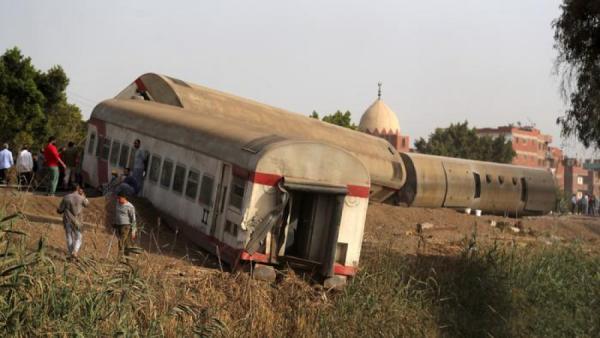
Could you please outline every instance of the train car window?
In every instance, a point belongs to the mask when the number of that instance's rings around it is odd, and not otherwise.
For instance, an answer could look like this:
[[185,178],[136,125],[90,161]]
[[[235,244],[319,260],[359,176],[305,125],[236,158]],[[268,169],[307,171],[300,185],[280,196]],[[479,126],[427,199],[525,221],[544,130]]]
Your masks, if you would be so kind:
[[99,135],[96,150],[96,154],[94,154],[98,157],[100,157],[102,153],[102,151],[104,144],[104,139],[101,135],[100,137]]
[[88,148],[87,150],[89,155],[94,155],[95,146],[96,136],[96,135],[93,131],[90,135],[88,143]]
[[487,174],[486,175],[486,183],[490,184],[492,181],[491,175]]
[[230,205],[240,210],[242,209],[243,199],[245,191],[246,181],[242,178],[233,175],[232,182],[232,187],[230,191],[230,202],[229,200]]
[[521,201],[526,203],[528,194],[527,187],[527,183],[525,178],[521,178]]
[[209,206],[212,205],[212,197],[214,181],[214,178],[210,176],[206,175],[202,176],[202,181],[200,191],[199,202]]
[[123,168],[127,167],[127,162],[129,155],[130,147],[125,144],[124,143],[121,147],[121,150],[119,160],[119,167]]
[[160,184],[164,187],[168,189],[171,185],[172,176],[173,172],[173,162],[169,160],[165,159],[163,162]]
[[173,191],[180,194],[183,193],[184,184],[186,171],[186,168],[179,165],[176,165],[175,170],[173,181],[173,188],[172,186]]
[[153,155],[151,161],[149,180],[156,183],[158,181],[160,173],[161,157],[159,156]]
[[110,157],[110,163],[115,166],[117,165],[119,157],[120,146],[120,142],[116,140],[114,140],[112,144],[112,147]]
[[475,186],[474,198],[480,198],[481,196],[481,182],[480,175],[477,173],[473,173],[474,178]]
[[504,176],[498,176],[498,182],[501,184],[505,183],[504,182]]
[[101,158],[104,160],[108,160],[110,151],[111,140],[108,138],[104,138],[103,145],[102,144]]
[[199,173],[193,170],[189,170],[187,179],[187,183],[185,193],[186,196],[194,200],[196,200],[199,183],[200,176]]
[[512,181],[513,185],[515,185],[516,186],[518,182],[517,178],[516,177],[512,177]]

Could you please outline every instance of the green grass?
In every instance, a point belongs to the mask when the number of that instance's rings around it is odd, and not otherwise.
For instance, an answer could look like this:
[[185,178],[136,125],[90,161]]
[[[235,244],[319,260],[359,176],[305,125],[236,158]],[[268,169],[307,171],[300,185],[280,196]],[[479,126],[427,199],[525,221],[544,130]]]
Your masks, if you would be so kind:
[[206,272],[189,278],[172,278],[161,274],[163,267],[154,265],[142,255],[134,260],[121,263],[84,258],[78,262],[67,262],[46,252],[43,240],[34,248],[25,248],[25,235],[12,228],[13,219],[2,221],[0,235],[0,336],[262,336],[359,336],[562,337],[566,336],[595,337],[600,331],[600,258],[586,253],[578,246],[563,247],[549,246],[542,248],[478,247],[471,242],[460,255],[452,256],[403,255],[392,249],[365,245],[361,271],[342,292],[326,291],[289,271],[273,284],[253,280],[245,273]]

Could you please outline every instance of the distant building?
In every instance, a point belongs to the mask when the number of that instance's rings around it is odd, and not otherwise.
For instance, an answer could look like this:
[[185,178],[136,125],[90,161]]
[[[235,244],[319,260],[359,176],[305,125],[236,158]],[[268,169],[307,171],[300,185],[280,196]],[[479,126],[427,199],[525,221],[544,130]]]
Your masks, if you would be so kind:
[[552,159],[552,154],[549,148],[549,144],[553,141],[551,135],[542,134],[538,129],[531,127],[523,127],[510,125],[493,128],[487,128],[477,129],[478,136],[489,136],[494,138],[500,136],[512,142],[512,147],[516,154],[511,164],[540,168],[546,168],[550,167],[549,163]]
[[399,151],[408,152],[410,148],[409,137],[400,135],[400,128],[397,116],[381,99],[381,83],[379,83],[378,97],[365,112],[361,117],[358,130],[385,139],[389,142]]
[[572,177],[580,177],[585,170],[571,161],[568,175],[565,168],[565,159],[561,149],[549,145],[552,141],[552,137],[533,127],[508,125],[495,128],[485,128],[477,129],[478,136],[502,137],[506,140],[510,140],[516,154],[511,164],[537,168],[544,168],[550,170],[554,175],[557,186],[561,189],[568,192],[582,190],[582,187],[572,183]]
[[564,163],[564,191],[569,194],[574,194],[580,199],[584,194],[600,196],[600,160],[585,160],[585,162],[572,158],[565,158]]

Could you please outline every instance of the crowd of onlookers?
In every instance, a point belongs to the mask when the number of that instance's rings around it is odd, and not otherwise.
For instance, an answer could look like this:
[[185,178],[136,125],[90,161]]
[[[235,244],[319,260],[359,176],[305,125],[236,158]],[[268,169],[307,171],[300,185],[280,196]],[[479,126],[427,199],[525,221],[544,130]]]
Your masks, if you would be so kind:
[[[82,150],[75,146],[75,142],[68,142],[66,147],[57,148],[55,136],[51,136],[44,147],[37,153],[32,153],[27,145],[22,146],[16,155],[16,162],[8,144],[4,144],[0,154],[0,184],[10,184],[11,178],[16,178],[16,187],[34,190],[41,188],[45,188],[49,196],[54,196],[58,188],[72,192],[65,195],[57,209],[57,213],[62,213],[67,245],[67,250],[70,257],[77,258],[78,252],[82,244],[82,227],[83,223],[81,217],[83,209],[90,204],[82,187],[81,163],[82,157]],[[131,246],[136,237],[137,230],[136,226],[135,207],[128,201],[129,197],[139,194],[143,186],[143,182],[148,160],[148,155],[147,151],[140,149],[141,141],[137,138],[134,142],[133,169],[125,168],[121,177],[117,171],[113,171],[111,181],[103,185],[103,194],[110,196],[116,196],[116,202],[113,220],[113,233],[118,237],[119,251],[120,255],[127,255],[127,248]]]
[[[49,195],[54,195],[57,189],[68,190],[72,189],[75,185],[81,183],[82,178],[80,169],[82,154],[82,149],[76,147],[73,141],[68,142],[66,147],[56,148],[56,137],[50,137],[45,147],[36,152],[31,152],[29,145],[23,145],[16,154],[16,162],[9,146],[6,142],[0,152],[0,184],[9,184],[14,183],[21,187],[34,190],[40,188],[46,188]],[[16,182],[11,182],[13,178]]]
[[599,216],[600,206],[600,197],[593,195],[585,194],[579,199],[576,194],[573,194],[571,200],[571,213],[576,214],[594,216]]

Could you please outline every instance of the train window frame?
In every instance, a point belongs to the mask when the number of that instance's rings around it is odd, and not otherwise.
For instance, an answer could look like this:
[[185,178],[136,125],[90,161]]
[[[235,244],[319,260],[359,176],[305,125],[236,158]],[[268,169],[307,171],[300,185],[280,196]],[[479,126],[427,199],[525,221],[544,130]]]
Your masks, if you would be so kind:
[[[119,156],[118,165],[121,168],[127,168],[128,166],[129,155],[130,151],[130,147],[124,142],[121,144],[121,148]],[[126,156],[125,157],[122,155],[126,154]],[[123,150],[126,149],[125,151]],[[125,161],[122,160],[124,159]]]
[[[190,168],[187,173],[186,178],[184,193],[185,197],[193,201],[195,201],[198,196],[198,191],[200,186],[201,180],[201,176],[202,178],[200,171],[196,170],[197,169]],[[190,188],[189,186],[190,182],[190,174],[193,174],[192,173],[198,176],[195,180],[196,187],[195,187],[193,192],[193,196],[190,196],[189,192]]]
[[116,140],[113,140],[111,145],[110,152],[109,162],[111,165],[116,167],[118,164],[119,157],[120,153],[121,145],[120,141]]
[[[239,176],[233,175],[231,179],[229,195],[229,206],[236,210],[241,211],[243,206],[245,194],[246,190],[247,180]],[[241,195],[239,193],[241,189]]]
[[92,156],[95,155],[94,152],[96,148],[95,141],[96,143],[96,133],[92,131],[91,133],[90,131],[90,137],[89,135],[88,142],[87,153]]
[[[155,155],[157,154],[152,154],[150,165],[148,178],[150,182],[154,183],[158,183],[160,179],[162,160],[161,156]],[[154,166],[155,162],[156,159],[158,161],[156,166]]]
[[[198,196],[198,203],[211,207],[213,204],[213,198],[215,182],[215,179],[213,175],[207,174],[206,173],[202,175],[202,179],[200,182],[200,186]],[[205,185],[206,179],[208,179],[211,181],[209,193],[207,194],[202,194],[207,192],[202,189],[206,186]],[[203,197],[207,197],[206,201]],[[208,195],[209,196],[204,196],[204,195]]]
[[514,186],[517,186],[518,182],[517,178],[516,177],[512,177],[512,182]]
[[[186,187],[187,172],[187,168],[184,164],[180,163],[175,163],[175,167],[173,173],[172,184],[171,184],[173,192],[179,195],[182,195]],[[181,185],[180,190],[176,190],[176,181],[178,168],[183,170]]]
[[99,158],[101,157],[102,149],[104,142],[104,140],[105,138],[99,134],[98,135],[98,140],[96,145],[95,156]]
[[[171,160],[167,158],[165,158],[162,163],[161,167],[160,182],[160,186],[168,190],[171,188],[173,179],[174,170],[174,161]],[[169,164],[170,166],[168,175],[166,175],[165,169],[165,165],[166,165]],[[167,179],[168,180],[168,184],[166,184]]]
[[503,185],[505,180],[504,177],[505,176],[499,175],[498,177],[498,181],[500,185]]
[[481,197],[481,178],[479,173],[473,172],[473,174],[475,185],[474,198],[477,199]]
[[491,184],[492,180],[492,178],[490,174],[486,174],[485,176],[487,185],[488,184]]
[[108,162],[109,160],[110,153],[111,147],[111,139],[105,136],[101,151],[100,156],[101,159]]

